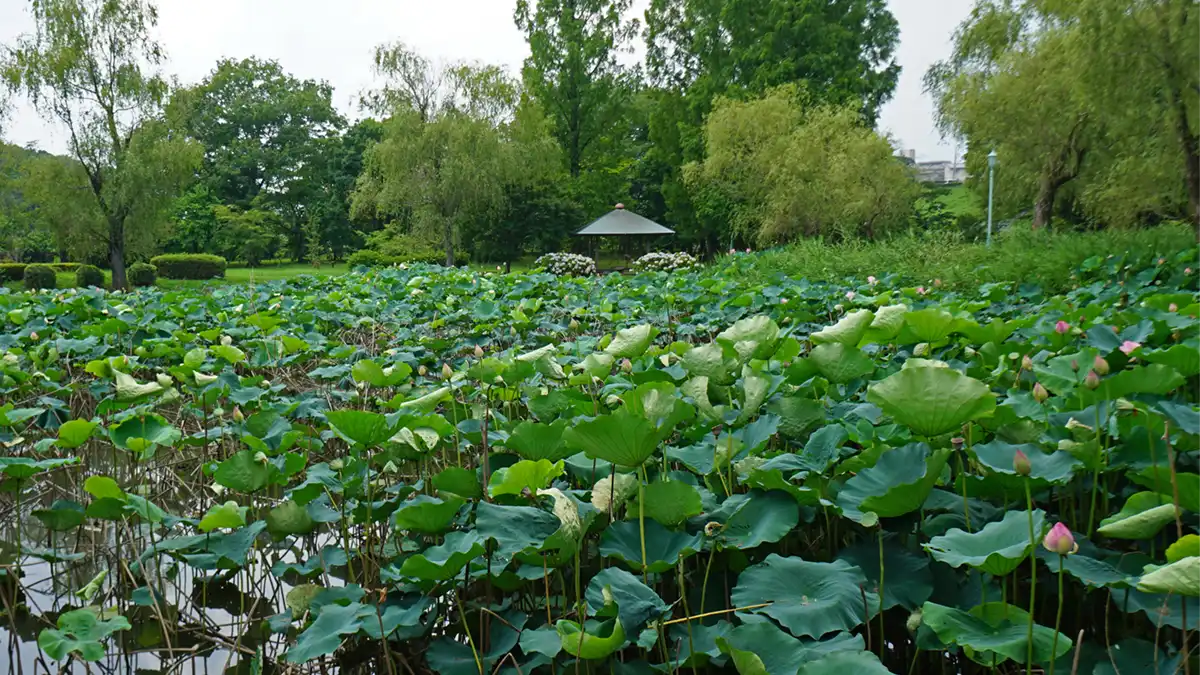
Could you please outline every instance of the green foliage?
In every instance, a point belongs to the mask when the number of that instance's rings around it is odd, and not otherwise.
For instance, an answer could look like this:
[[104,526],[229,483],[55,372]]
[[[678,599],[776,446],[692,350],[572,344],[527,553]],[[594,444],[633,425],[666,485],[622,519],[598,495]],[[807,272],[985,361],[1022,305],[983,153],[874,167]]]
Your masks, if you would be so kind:
[[157,269],[153,264],[145,263],[135,263],[129,267],[127,272],[129,281],[134,287],[141,287],[154,286],[157,281]]
[[27,266],[25,263],[0,263],[0,280],[9,282],[14,281],[22,281],[24,278],[24,273]]
[[48,265],[38,264],[27,265],[23,270],[23,279],[25,288],[29,290],[46,289],[51,289],[56,287],[57,283],[57,276],[54,268]]
[[795,88],[787,87],[768,92],[763,98],[743,102],[721,98],[705,123],[704,136],[707,155],[703,162],[686,166],[684,175],[696,205],[713,213],[726,213],[736,231],[747,240],[766,244],[792,241],[800,237],[828,236],[835,239],[872,238],[888,233],[907,222],[917,191],[908,169],[895,158],[889,141],[862,124],[857,112],[849,107],[812,106]]
[[219,256],[207,254],[166,254],[154,257],[150,264],[154,266],[158,274],[165,279],[189,279],[204,280],[224,277],[226,266],[226,260]]
[[90,265],[82,265],[75,271],[75,278],[76,286],[83,287],[94,287],[103,288],[105,283],[104,272],[97,267]]

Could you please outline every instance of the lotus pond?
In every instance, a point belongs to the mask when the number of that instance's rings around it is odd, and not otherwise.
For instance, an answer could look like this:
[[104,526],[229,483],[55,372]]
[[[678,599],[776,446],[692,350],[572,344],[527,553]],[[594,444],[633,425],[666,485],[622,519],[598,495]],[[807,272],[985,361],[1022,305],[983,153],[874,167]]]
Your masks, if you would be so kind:
[[781,278],[749,287],[738,256],[704,270],[576,279],[416,267],[244,286],[111,293],[95,290],[0,292],[0,510],[0,621],[9,672],[504,674],[555,673],[805,675],[896,673],[1194,673],[1200,621],[1199,308],[1194,248],[1140,267],[1118,258],[1087,260],[1073,292],[1052,297],[1029,285],[988,284],[967,292],[900,286],[887,276],[831,285]]

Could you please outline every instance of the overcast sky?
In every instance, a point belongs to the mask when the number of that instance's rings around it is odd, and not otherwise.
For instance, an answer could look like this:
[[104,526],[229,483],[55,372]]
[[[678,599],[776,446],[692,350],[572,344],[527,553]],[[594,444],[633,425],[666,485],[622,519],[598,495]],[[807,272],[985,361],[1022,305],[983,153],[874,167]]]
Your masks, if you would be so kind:
[[[300,78],[326,80],[334,86],[335,104],[353,117],[355,94],[372,84],[370,69],[372,47],[380,43],[400,39],[426,56],[448,60],[474,60],[505,65],[516,73],[527,52],[526,42],[512,21],[513,0],[206,0],[159,0],[159,37],[171,58],[166,70],[187,84],[202,80],[222,57],[255,57],[277,59],[284,68]],[[952,30],[966,17],[973,0],[888,0],[902,32],[896,56],[903,69],[894,97],[884,108],[879,126],[907,148],[916,148],[918,160],[951,159],[955,152],[953,145],[941,141],[932,123],[932,104],[922,90],[921,77],[929,65],[948,54]],[[20,101],[5,127],[4,141],[60,152],[66,148],[63,131],[42,122],[34,112]],[[28,0],[0,0],[0,42],[6,43],[33,29]],[[634,0],[639,16],[649,0]]]

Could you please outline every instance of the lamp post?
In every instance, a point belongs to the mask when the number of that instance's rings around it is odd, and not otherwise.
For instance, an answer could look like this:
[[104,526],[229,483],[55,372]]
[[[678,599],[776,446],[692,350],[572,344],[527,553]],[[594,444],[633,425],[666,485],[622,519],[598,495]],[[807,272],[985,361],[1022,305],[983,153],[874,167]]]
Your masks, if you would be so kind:
[[992,239],[993,225],[993,204],[994,182],[994,171],[997,160],[997,153],[993,148],[988,156],[989,180],[988,202],[987,223],[986,245],[990,247]]

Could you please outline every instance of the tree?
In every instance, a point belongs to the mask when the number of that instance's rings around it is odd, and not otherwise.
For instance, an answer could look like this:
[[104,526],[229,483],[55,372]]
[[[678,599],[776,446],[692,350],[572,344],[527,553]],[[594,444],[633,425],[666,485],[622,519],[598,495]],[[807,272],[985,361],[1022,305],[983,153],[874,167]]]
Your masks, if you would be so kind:
[[102,242],[107,250],[114,288],[126,288],[125,266],[127,245],[133,236],[152,237],[163,231],[164,213],[185,183],[190,180],[200,159],[201,148],[172,131],[162,113],[162,104],[169,87],[157,71],[164,53],[149,34],[158,19],[154,6],[144,0],[40,0],[32,5],[37,32],[20,37],[3,59],[3,76],[11,91],[24,93],[44,118],[62,124],[68,132],[70,153],[80,164],[104,224],[78,233]]
[[250,58],[220,61],[212,73],[198,87],[178,92],[171,102],[176,113],[185,120],[189,134],[205,146],[205,158],[201,178],[217,201],[244,211],[255,207],[272,209],[279,215],[293,258],[302,258],[305,252],[303,228],[310,218],[310,208],[323,188],[325,175],[317,169],[328,151],[339,144],[339,132],[346,122],[332,105],[332,87],[326,83],[299,79],[285,72],[277,62]]
[[686,166],[684,175],[701,209],[725,214],[745,237],[763,244],[784,243],[802,236],[829,236],[840,239],[860,237],[873,238],[905,223],[918,190],[909,169],[894,156],[890,142],[864,125],[855,107],[807,104],[795,87],[782,87],[757,100],[743,102],[721,99],[704,127],[708,155],[702,163]]
[[986,176],[986,155],[994,149],[1003,159],[1002,211],[1014,212],[1032,203],[1035,229],[1049,224],[1062,188],[1081,176],[1089,149],[1096,142],[1100,120],[1091,112],[1087,94],[1079,84],[1077,71],[1072,65],[1079,36],[1069,31],[1043,30],[1032,33],[1023,27],[1028,19],[1004,4],[982,3],[974,8],[972,18],[956,34],[954,54],[949,62],[934,66],[926,77],[927,88],[935,93],[939,123],[948,134],[969,138],[968,170],[974,176]]
[[624,21],[623,14],[630,8],[631,0],[539,0],[534,8],[528,0],[518,0],[514,16],[517,26],[526,33],[531,52],[524,65],[524,80],[532,95],[542,104],[551,120],[553,133],[563,150],[570,175],[577,178],[583,169],[588,156],[621,119],[632,88],[632,76],[617,62],[617,55],[626,48],[639,29],[637,21]]

